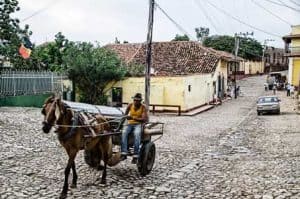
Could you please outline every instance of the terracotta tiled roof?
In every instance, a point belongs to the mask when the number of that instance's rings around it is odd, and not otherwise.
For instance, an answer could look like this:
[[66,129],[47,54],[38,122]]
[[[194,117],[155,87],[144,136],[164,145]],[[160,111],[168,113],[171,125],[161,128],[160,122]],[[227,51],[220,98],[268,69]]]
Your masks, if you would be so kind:
[[[154,70],[156,75],[161,76],[183,75],[199,73],[211,73],[215,71],[219,60],[221,57],[219,54],[207,48],[202,46],[200,43],[191,41],[172,41],[170,42],[154,42],[152,45],[152,62],[151,66]],[[146,59],[146,46],[145,42],[140,44],[110,44],[104,47],[117,53],[120,58],[127,63],[131,62],[145,65]]]
[[[228,52],[224,51],[216,50],[212,48],[208,48],[218,54],[220,57],[221,55],[221,58],[227,61],[235,61],[235,56],[232,54]],[[237,61],[243,61],[243,58],[242,58],[238,56],[236,57]]]

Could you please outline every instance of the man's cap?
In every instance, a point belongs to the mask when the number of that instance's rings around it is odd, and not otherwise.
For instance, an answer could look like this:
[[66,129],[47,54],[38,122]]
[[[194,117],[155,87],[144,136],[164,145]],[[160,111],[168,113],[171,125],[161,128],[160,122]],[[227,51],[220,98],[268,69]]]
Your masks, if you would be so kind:
[[140,93],[136,93],[132,98],[135,100],[142,100],[142,94]]

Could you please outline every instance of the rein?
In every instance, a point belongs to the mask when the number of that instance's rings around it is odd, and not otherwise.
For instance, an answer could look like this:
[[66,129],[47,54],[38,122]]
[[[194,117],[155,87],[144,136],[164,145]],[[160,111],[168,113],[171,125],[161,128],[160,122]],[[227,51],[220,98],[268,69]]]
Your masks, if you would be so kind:
[[93,127],[108,123],[109,123],[122,120],[124,118],[123,116],[120,120],[119,118],[117,119],[111,120],[95,124],[79,125],[61,125],[55,124],[51,126],[60,127],[67,127],[78,128]]

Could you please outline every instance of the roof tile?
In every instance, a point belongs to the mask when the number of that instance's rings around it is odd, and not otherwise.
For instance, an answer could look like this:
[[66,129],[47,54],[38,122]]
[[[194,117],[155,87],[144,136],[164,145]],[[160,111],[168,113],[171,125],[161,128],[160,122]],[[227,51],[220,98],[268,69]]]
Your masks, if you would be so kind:
[[[152,60],[151,67],[155,69],[155,74],[159,76],[164,76],[183,75],[199,73],[211,73],[216,70],[217,64],[220,58],[226,57],[214,50],[212,50],[203,46],[198,42],[190,41],[172,41],[170,42],[156,42],[152,43]],[[132,44],[128,44],[109,44],[104,47],[113,50],[125,63],[136,63],[146,65],[146,43]]]

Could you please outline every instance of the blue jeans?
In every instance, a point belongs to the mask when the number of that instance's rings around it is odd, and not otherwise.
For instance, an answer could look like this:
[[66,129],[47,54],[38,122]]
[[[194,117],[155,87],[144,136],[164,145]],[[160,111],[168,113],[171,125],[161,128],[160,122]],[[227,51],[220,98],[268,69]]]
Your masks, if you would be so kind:
[[141,139],[141,135],[142,125],[140,124],[128,124],[122,134],[121,152],[121,154],[126,155],[127,155],[128,151],[128,136],[130,133],[134,133],[134,157],[138,157],[139,153]]

